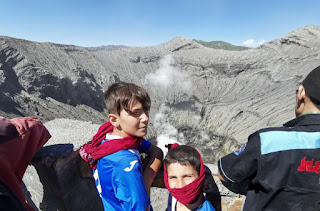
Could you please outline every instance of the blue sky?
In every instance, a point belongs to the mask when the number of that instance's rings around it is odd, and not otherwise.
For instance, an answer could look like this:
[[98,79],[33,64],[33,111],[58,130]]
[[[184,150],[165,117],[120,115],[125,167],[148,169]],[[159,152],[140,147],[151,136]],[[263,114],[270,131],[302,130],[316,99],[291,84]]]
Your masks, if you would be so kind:
[[266,42],[280,38],[292,31],[304,26],[312,24],[320,26],[320,1],[316,0],[90,0],[0,0],[0,35],[41,42],[50,42],[64,44],[69,44],[87,47],[91,46],[112,45],[145,46],[152,46],[162,43],[179,36],[207,41],[225,41],[235,45],[245,45],[245,41],[249,46],[251,39],[251,46],[256,46],[260,42]]

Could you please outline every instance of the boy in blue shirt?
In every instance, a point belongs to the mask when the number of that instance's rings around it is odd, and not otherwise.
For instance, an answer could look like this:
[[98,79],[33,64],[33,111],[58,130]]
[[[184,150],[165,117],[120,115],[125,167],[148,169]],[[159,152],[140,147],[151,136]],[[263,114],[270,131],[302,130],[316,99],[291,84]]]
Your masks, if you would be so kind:
[[[150,210],[150,200],[149,195],[152,182],[161,165],[163,154],[161,150],[143,138],[147,133],[148,122],[149,120],[148,114],[151,104],[149,94],[142,88],[134,84],[121,82],[111,85],[105,93],[105,100],[109,113],[108,117],[109,121],[101,126],[90,144],[85,145],[80,149],[80,154],[83,159],[90,163],[95,181],[97,190],[102,200],[105,210]],[[141,152],[147,153],[147,167],[143,172],[140,157]]]

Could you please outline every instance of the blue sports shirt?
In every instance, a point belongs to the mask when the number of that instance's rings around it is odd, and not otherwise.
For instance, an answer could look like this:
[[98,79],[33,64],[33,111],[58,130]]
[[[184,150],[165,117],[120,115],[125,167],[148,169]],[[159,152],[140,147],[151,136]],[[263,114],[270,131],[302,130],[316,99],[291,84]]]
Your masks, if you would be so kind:
[[[144,139],[138,149],[132,149],[122,150],[102,158],[97,161],[97,166],[96,170],[93,170],[93,175],[98,193],[102,200],[104,209],[109,211],[116,210],[116,211],[123,210],[127,211],[130,210],[140,211],[146,210],[146,208],[150,203],[150,199],[145,187],[145,184],[142,175],[142,167],[139,152],[146,152],[151,148],[151,143]],[[102,144],[107,140],[122,138],[120,137],[107,134],[105,139]]]

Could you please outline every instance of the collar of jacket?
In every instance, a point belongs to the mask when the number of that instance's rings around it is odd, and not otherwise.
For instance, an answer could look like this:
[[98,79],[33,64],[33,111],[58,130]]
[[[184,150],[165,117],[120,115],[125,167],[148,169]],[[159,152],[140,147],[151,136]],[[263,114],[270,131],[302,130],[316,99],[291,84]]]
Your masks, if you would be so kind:
[[306,115],[302,115],[284,124],[283,126],[288,127],[298,126],[315,125],[320,125],[320,115],[318,114],[304,114]]

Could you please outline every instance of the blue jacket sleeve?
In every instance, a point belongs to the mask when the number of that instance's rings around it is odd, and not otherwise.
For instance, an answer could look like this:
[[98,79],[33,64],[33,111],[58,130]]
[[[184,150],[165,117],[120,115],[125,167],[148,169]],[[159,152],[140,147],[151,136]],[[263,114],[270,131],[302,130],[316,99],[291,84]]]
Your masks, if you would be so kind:
[[138,148],[139,153],[146,153],[150,148],[152,144],[150,144],[152,143],[146,140],[144,138],[141,144]]
[[123,210],[135,210],[139,211],[142,210],[146,210],[146,208],[150,203],[150,199],[146,190],[144,182],[142,175],[142,169],[140,161],[137,156],[127,156],[117,163],[117,168],[114,169],[112,177],[112,180],[116,197],[118,198],[122,206]]

